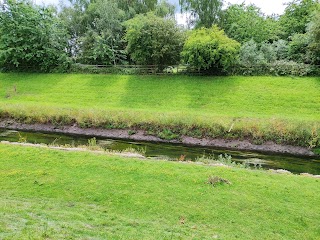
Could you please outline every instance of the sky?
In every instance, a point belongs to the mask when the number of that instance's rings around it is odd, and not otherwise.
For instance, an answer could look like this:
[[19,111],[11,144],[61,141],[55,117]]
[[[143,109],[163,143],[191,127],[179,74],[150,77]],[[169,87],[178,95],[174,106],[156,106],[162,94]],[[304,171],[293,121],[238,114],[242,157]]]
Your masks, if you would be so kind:
[[[246,3],[244,4],[248,4],[252,3],[261,8],[262,12],[268,15],[270,15],[274,13],[277,14],[282,14],[285,8],[284,3],[291,1],[292,0],[225,0],[226,3],[236,4],[240,4],[244,2]],[[60,0],[36,0],[34,1],[38,4],[46,3],[44,4],[58,4]],[[179,0],[170,0],[168,1],[174,4],[178,4]]]

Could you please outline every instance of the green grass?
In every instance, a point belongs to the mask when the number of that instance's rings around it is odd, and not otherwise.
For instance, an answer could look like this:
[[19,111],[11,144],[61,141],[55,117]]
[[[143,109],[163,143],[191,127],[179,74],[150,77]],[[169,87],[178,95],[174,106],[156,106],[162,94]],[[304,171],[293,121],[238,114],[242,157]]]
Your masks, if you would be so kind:
[[[262,77],[206,77],[170,76],[145,76],[62,74],[0,74],[0,109],[2,117],[8,116],[28,122],[51,122],[59,124],[64,123],[77,122],[84,127],[93,126],[115,128],[149,128],[158,133],[169,130],[178,135],[189,133],[199,137],[208,135],[212,137],[249,138],[259,141],[273,140],[282,143],[289,143],[299,145],[317,145],[320,134],[320,78]],[[232,131],[227,133],[233,123]]]
[[[209,239],[320,239],[320,191],[318,179],[292,175],[279,175],[264,171],[219,167],[212,167],[161,161],[128,159],[118,157],[85,152],[67,152],[47,149],[0,144],[0,239]],[[213,187],[206,182],[211,175],[229,180],[232,184]]]

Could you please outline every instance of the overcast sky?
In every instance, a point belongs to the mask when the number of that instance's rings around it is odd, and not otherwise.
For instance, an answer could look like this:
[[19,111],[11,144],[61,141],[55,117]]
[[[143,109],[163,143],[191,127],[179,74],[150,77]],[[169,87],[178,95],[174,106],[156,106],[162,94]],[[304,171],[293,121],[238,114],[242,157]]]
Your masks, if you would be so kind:
[[[285,6],[283,4],[292,0],[225,0],[226,3],[236,4],[240,4],[244,1],[247,5],[248,4],[252,3],[261,8],[263,13],[270,15],[273,13],[278,14],[282,14],[284,10]],[[48,4],[58,4],[60,0],[34,0],[39,4],[43,3]],[[169,0],[169,2],[176,4],[180,1],[178,0]]]

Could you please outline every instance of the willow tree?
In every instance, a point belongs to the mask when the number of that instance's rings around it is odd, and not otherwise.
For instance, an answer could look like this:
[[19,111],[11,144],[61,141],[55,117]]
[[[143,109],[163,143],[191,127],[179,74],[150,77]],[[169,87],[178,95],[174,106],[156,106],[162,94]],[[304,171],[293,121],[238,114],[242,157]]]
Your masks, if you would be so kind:
[[189,20],[191,25],[195,25],[197,27],[205,27],[210,28],[213,24],[220,25],[221,18],[222,12],[223,0],[179,0],[179,3],[181,7],[182,12],[186,12],[191,14],[191,18]]

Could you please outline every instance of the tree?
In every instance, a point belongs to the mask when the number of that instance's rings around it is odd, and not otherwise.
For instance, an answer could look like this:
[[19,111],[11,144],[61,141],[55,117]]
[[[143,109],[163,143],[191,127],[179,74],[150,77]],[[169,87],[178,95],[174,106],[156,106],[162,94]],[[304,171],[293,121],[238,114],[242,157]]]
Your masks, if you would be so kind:
[[155,10],[154,11],[155,15],[161,17],[168,17],[172,16],[173,17],[175,13],[175,6],[169,3],[165,0],[161,0],[156,6]]
[[153,10],[157,16],[166,17],[174,14],[174,7],[166,1],[162,0],[158,2],[154,0],[109,0],[68,0],[73,4],[64,6],[61,12],[60,16],[67,27],[70,36],[69,43],[68,53],[78,62],[89,64],[115,65],[124,63],[127,57],[125,52],[126,44],[124,40],[125,29],[122,23],[139,13]]
[[279,26],[277,22],[274,17],[267,17],[263,14],[259,8],[252,4],[247,6],[244,4],[233,4],[228,7],[224,12],[223,24],[222,25],[225,30],[226,34],[230,37],[242,43],[248,42],[249,40],[253,39],[255,42],[260,43],[267,41],[273,41],[278,38],[279,30]]
[[87,28],[90,23],[94,19],[89,19],[86,13],[89,3],[85,0],[68,0],[72,5],[63,6],[61,11],[59,17],[65,26],[67,30],[69,39],[68,42],[68,53],[70,57],[76,58],[80,51],[80,38],[84,36],[88,28]]
[[125,13],[117,7],[117,5],[114,1],[106,0],[97,0],[97,1],[89,5],[86,14],[87,14],[87,18],[92,19],[87,26],[87,30],[80,39],[79,44],[80,48],[78,60],[84,63],[93,64],[115,65],[122,62],[126,59],[125,46],[123,39],[124,30],[122,24],[123,20],[125,17]]
[[285,39],[291,37],[295,34],[302,34],[306,33],[306,27],[307,25],[310,21],[312,17],[312,14],[316,8],[318,1],[316,0],[293,0],[292,2],[288,3],[284,13],[280,18],[280,24],[282,28],[282,38]]
[[125,23],[126,29],[126,33],[125,38],[128,44],[127,47],[127,51],[134,62],[138,64],[147,65],[157,65],[161,66],[166,65],[171,65],[179,63],[180,57],[180,52],[181,52],[184,40],[184,34],[173,19],[163,18],[158,17],[153,13],[149,13],[145,15],[137,15],[135,18],[131,19]]
[[312,21],[308,24],[307,28],[307,32],[310,41],[308,47],[310,51],[311,58],[312,63],[319,65],[320,65],[320,4],[318,4],[317,8],[314,12],[312,16]]
[[192,31],[190,35],[186,41],[184,45],[182,55],[185,63],[190,64],[190,66],[195,68],[198,70],[202,70],[219,73],[226,72],[231,65],[235,62],[238,56],[240,45],[237,41],[231,39],[226,36],[223,30],[221,30],[216,26],[209,28],[202,28]]
[[127,19],[133,18],[135,15],[140,14],[146,13],[152,11],[154,11],[158,2],[158,0],[117,0],[118,7],[126,12],[127,15]]
[[179,2],[181,6],[182,11],[191,13],[191,25],[195,25],[197,27],[205,27],[209,28],[214,24],[215,24],[219,25],[221,20],[222,8],[223,4],[223,0],[179,0]]
[[311,63],[310,54],[308,47],[310,43],[310,42],[309,38],[307,34],[295,34],[291,37],[291,41],[289,43],[289,56],[290,60],[291,60],[302,63]]
[[39,7],[26,0],[8,0],[0,7],[0,66],[9,69],[16,69],[25,70],[26,68],[35,70],[50,71],[54,68],[58,67],[67,67],[68,63],[67,55],[65,50],[67,46],[67,35],[65,29],[57,17],[55,11],[51,8]]

